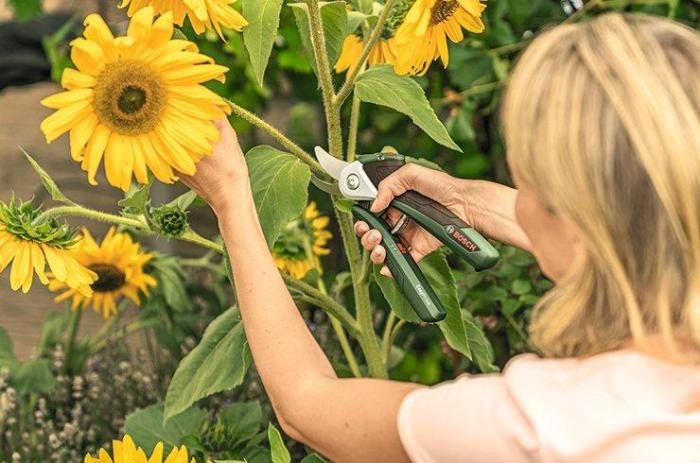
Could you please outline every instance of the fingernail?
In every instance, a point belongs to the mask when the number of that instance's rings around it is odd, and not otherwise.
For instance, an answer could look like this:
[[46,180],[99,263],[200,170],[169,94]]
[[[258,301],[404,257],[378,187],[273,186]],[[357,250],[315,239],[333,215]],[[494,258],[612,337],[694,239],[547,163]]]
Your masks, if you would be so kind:
[[372,204],[370,210],[372,212],[378,212],[379,210],[379,208],[377,206],[377,201],[375,200]]
[[391,273],[389,269],[385,266],[380,270],[380,274],[381,274],[386,277],[391,277]]
[[374,231],[372,232],[371,232],[368,238],[369,241],[373,243],[379,241],[380,238],[380,234],[378,232]]

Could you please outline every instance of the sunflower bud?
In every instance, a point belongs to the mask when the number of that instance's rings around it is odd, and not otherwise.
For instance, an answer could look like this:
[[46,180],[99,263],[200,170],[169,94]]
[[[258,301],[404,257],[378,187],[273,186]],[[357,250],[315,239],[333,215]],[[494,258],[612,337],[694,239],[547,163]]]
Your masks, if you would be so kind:
[[181,236],[189,227],[187,216],[187,212],[183,210],[178,206],[162,206],[162,207],[151,209],[151,219],[161,234],[168,237],[177,238]]

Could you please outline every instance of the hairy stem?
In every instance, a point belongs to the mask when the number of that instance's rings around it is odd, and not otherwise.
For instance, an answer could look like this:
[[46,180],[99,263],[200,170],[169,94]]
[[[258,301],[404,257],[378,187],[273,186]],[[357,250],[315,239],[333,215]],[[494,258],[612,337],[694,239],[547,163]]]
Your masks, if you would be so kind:
[[223,245],[210,240],[203,237],[194,231],[192,230],[187,230],[178,240],[189,242],[200,246],[217,252],[223,254],[224,250]]
[[329,175],[323,170],[314,157],[308,153],[287,137],[274,127],[253,113],[234,103],[226,99],[227,103],[235,114],[250,124],[263,130],[277,141],[292,154],[296,156],[310,167],[315,176],[325,180],[330,180]]
[[326,40],[323,28],[319,2],[318,0],[306,0],[308,11],[311,38],[318,77],[321,88],[326,121],[329,149],[330,154],[338,158],[342,158],[342,131],[339,106],[334,105],[335,91],[332,79],[330,65],[326,48]]
[[54,208],[48,209],[37,217],[34,222],[38,224],[51,218],[56,218],[62,216],[70,216],[87,218],[98,221],[122,225],[145,230],[149,229],[147,224],[139,220],[107,213],[86,208],[79,206],[60,206]]
[[347,148],[347,154],[346,158],[348,162],[353,162],[357,153],[357,141],[359,128],[360,110],[361,102],[357,96],[353,96],[350,119]]
[[388,378],[388,373],[381,355],[380,345],[375,334],[372,309],[369,292],[369,283],[363,280],[363,261],[358,244],[353,231],[351,216],[336,209],[336,215],[341,233],[346,254],[349,261],[352,278],[357,320],[359,331],[357,338],[366,360],[370,375],[377,378]]
[[357,335],[359,328],[358,324],[346,308],[331,298],[312,286],[283,273],[281,274],[288,288],[293,289],[301,293],[308,298],[308,302],[310,302],[322,309],[327,313],[339,320],[352,335]]
[[356,81],[368,58],[374,46],[380,37],[385,23],[389,13],[394,3],[394,0],[386,0],[384,7],[363,49],[359,59],[349,71],[344,83],[338,92],[333,102],[335,106],[340,107],[353,89]]

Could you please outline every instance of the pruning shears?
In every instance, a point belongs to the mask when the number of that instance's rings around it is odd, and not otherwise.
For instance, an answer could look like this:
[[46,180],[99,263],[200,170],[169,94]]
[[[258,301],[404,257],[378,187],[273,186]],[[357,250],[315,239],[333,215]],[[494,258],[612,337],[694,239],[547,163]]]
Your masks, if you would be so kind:
[[386,263],[399,287],[420,319],[431,323],[441,321],[446,315],[445,308],[399,235],[400,230],[409,218],[431,234],[478,271],[491,267],[499,260],[499,253],[483,236],[440,203],[415,191],[409,191],[394,199],[390,205],[404,214],[394,228],[386,222],[383,212],[376,215],[369,211],[370,202],[376,198],[378,192],[376,186],[385,178],[406,164],[406,159],[403,155],[391,152],[358,155],[354,162],[349,163],[334,157],[320,147],[315,147],[315,154],[323,169],[338,182],[339,189],[343,197],[360,202],[352,206],[353,215],[381,233],[383,244],[386,250]]

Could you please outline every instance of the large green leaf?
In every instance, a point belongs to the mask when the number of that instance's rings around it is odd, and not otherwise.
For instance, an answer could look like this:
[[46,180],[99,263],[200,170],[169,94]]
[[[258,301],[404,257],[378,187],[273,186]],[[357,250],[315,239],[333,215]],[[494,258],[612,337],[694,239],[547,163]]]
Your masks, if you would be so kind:
[[462,313],[471,352],[473,360],[483,373],[492,373],[500,370],[493,364],[494,358],[494,353],[492,347],[481,326],[479,325],[470,312],[463,310]]
[[[320,2],[321,13],[329,65],[332,69],[340,55],[348,27],[347,5],[345,1],[335,1],[331,2]],[[304,49],[308,56],[314,70],[318,76],[311,38],[308,11],[308,6],[304,3],[293,3],[289,5],[293,10],[301,38]]]
[[271,451],[272,463],[291,463],[291,457],[289,452],[284,443],[280,433],[275,426],[269,423],[268,430],[268,437]]
[[8,368],[10,373],[9,380],[10,384],[19,392],[23,394],[36,393],[45,393],[51,390],[57,384],[51,370],[49,361],[44,359],[35,359],[24,362],[20,362],[15,358],[11,340],[5,329],[0,327],[0,368]]
[[215,319],[207,328],[199,345],[181,361],[170,383],[165,400],[165,420],[169,420],[186,410],[197,401],[217,392],[232,389],[242,383],[251,361],[250,354],[239,312],[236,308],[231,308]]
[[294,156],[276,149],[269,146],[258,146],[249,151],[246,155],[254,198],[262,228],[269,246],[275,243],[282,229],[292,220],[296,219],[302,212],[307,202],[308,196],[308,186],[311,176],[309,167]]
[[136,444],[144,449],[149,456],[158,442],[164,442],[164,454],[168,455],[171,449],[182,444],[183,438],[192,435],[198,435],[208,416],[207,412],[197,407],[193,407],[164,423],[164,408],[162,404],[157,404],[136,411],[127,416],[125,426],[125,432],[130,435]]
[[243,37],[257,81],[262,87],[264,75],[278,31],[281,11],[283,0],[243,0],[242,5],[242,11],[249,24],[243,31]]
[[462,152],[460,148],[450,137],[445,126],[441,123],[428,101],[421,87],[412,78],[395,74],[391,65],[382,65],[372,67],[361,74],[356,83],[355,93],[360,100],[371,103],[388,107],[409,116],[413,122],[438,143],[454,150]]
[[[438,324],[450,346],[472,360],[472,354],[465,324],[463,320],[458,298],[456,282],[445,257],[441,252],[436,251],[422,260],[419,264],[429,283],[432,286],[447,312],[446,318]],[[399,318],[413,322],[420,321],[417,316],[393,279],[387,278],[375,271],[375,277],[378,284],[391,307]]]

